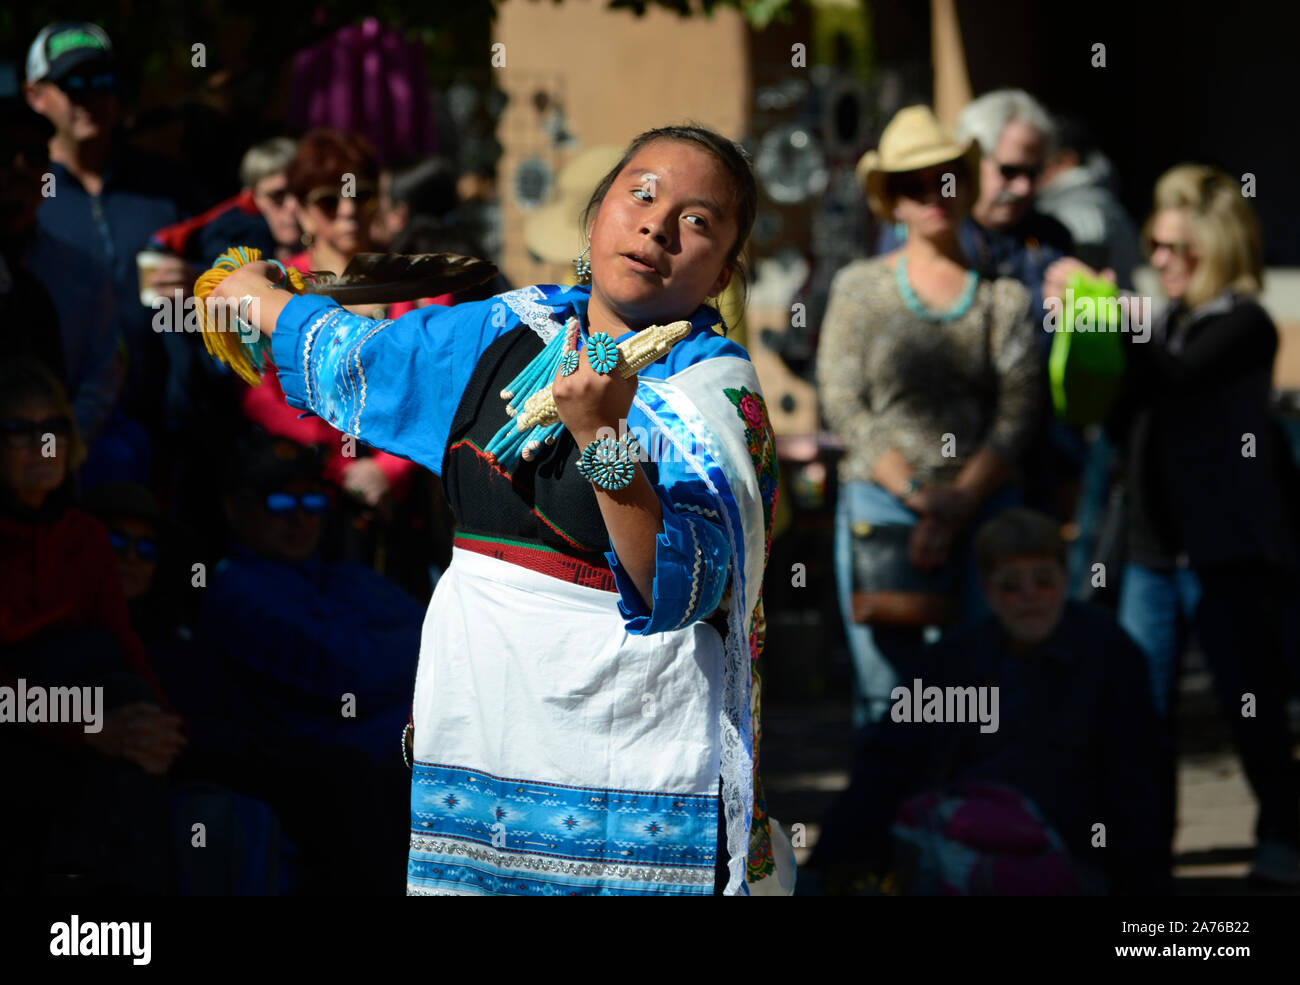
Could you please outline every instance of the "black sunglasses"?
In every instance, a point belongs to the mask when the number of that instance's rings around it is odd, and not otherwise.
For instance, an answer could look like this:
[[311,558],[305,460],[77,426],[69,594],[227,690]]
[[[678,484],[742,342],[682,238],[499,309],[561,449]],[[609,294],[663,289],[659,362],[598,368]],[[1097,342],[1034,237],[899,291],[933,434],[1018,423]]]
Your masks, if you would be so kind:
[[919,202],[936,190],[942,195],[950,175],[956,176],[959,172],[955,171],[927,175],[920,172],[912,172],[895,175],[891,180],[892,189],[897,197],[905,197]]
[[156,561],[159,554],[159,546],[157,540],[151,537],[135,536],[114,530],[109,530],[109,539],[115,551],[124,558],[133,545],[138,559],[145,561]]
[[0,423],[0,430],[10,448],[19,449],[43,441],[45,434],[53,434],[57,438],[67,438],[71,433],[71,419],[63,416],[55,416],[38,421],[22,418],[7,419]]
[[[1058,584],[1059,573],[1056,568],[1035,568],[1029,577],[1035,589],[1046,591],[1053,588]],[[1019,572],[1008,572],[995,578],[993,582],[994,586],[999,592],[1008,593],[1018,593],[1023,590],[1026,581]]]
[[[318,207],[326,217],[332,220],[336,215],[343,196],[339,191],[329,187],[321,187],[309,192],[304,204]],[[360,211],[376,203],[377,188],[369,183],[357,185],[353,196],[345,196],[354,200],[356,210]]]
[[1004,179],[1010,181],[1022,175],[1028,177],[1031,182],[1036,182],[1043,171],[1043,166],[1023,166],[999,163],[998,167]]

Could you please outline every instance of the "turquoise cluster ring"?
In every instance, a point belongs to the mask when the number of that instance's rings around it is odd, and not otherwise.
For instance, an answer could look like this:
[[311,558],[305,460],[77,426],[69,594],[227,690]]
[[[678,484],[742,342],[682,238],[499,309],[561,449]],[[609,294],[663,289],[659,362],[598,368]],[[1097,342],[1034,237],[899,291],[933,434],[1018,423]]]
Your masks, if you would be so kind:
[[618,363],[619,352],[611,336],[607,333],[602,331],[594,334],[587,339],[586,346],[587,357],[594,371],[601,374],[606,374],[612,371]]
[[595,439],[585,446],[576,465],[577,471],[587,480],[608,491],[621,490],[630,484],[636,473],[636,463],[640,454],[640,447],[635,437],[628,433],[620,441],[609,437]]

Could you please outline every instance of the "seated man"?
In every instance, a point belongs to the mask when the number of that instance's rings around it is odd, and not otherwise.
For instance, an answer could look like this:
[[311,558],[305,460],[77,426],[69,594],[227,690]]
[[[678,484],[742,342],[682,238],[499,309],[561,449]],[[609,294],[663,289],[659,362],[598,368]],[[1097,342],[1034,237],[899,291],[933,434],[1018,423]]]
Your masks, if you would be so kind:
[[[1066,599],[1065,550],[1056,525],[1043,515],[1015,508],[993,519],[977,534],[976,551],[984,591],[995,614],[977,627],[947,636],[927,652],[916,678],[895,689],[891,715],[864,733],[849,788],[828,814],[809,868],[821,868],[829,882],[874,873],[900,872],[907,867],[890,838],[891,826],[907,798],[926,793],[980,797],[991,783],[1032,804],[1019,817],[1041,814],[1043,842],[1068,852],[1068,871],[1047,891],[1137,893],[1160,892],[1168,871],[1167,848],[1161,836],[1160,760],[1164,752],[1140,651],[1106,610]],[[939,837],[960,844],[955,854],[982,862],[981,853],[994,858],[988,869],[997,873],[998,852],[1015,853],[1016,845],[980,843],[970,825],[948,824]],[[911,801],[907,813],[912,820],[928,801]],[[965,819],[994,816],[976,808]]]
[[403,853],[409,833],[409,774],[401,762],[400,741],[410,710],[423,616],[421,608],[396,585],[362,565],[348,561],[328,562],[319,557],[322,523],[330,502],[316,453],[291,441],[262,436],[240,448],[225,506],[236,542],[208,580],[199,621],[199,637],[224,653],[233,690],[242,697],[236,714],[259,750],[230,786],[272,805],[302,855],[303,893],[401,893],[403,872],[387,863]]

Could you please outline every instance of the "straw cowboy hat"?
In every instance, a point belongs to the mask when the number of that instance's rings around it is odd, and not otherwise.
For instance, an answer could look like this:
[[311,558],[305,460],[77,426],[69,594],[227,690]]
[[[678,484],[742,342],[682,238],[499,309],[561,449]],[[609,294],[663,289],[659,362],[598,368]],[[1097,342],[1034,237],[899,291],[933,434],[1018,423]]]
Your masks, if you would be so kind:
[[562,168],[556,182],[556,192],[551,202],[539,209],[526,220],[523,229],[523,238],[528,249],[543,260],[554,263],[568,263],[580,255],[585,247],[584,229],[580,225],[581,213],[599,182],[622,158],[622,148],[611,145],[598,145],[579,153]]
[[856,174],[866,193],[870,207],[881,218],[889,220],[892,204],[887,193],[887,179],[889,175],[925,169],[933,165],[964,159],[972,200],[978,196],[978,186],[980,153],[977,142],[959,143],[948,128],[943,125],[928,106],[916,105],[900,109],[882,132],[878,148],[863,155],[856,167]]

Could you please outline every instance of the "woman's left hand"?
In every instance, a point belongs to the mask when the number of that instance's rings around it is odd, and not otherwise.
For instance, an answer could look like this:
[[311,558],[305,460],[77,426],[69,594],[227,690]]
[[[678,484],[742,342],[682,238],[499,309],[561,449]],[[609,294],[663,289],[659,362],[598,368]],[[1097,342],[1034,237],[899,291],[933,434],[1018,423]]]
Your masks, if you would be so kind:
[[606,374],[597,373],[590,365],[584,346],[579,352],[579,367],[567,377],[558,373],[552,383],[552,392],[560,419],[581,447],[595,438],[601,428],[611,428],[621,433],[636,392],[638,379],[636,375],[624,379],[617,368]]
[[941,566],[946,562],[955,532],[953,524],[936,514],[923,515],[914,527],[909,546],[910,560],[915,568],[925,571],[932,570]]

